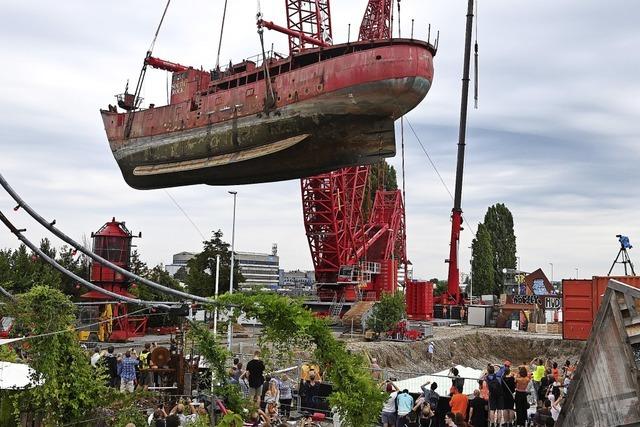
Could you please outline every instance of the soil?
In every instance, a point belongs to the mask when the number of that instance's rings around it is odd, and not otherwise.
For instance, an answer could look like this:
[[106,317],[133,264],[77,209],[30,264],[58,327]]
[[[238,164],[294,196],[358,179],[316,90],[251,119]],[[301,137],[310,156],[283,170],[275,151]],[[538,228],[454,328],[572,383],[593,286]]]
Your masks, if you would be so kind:
[[[375,358],[382,369],[422,373],[432,373],[447,369],[454,365],[460,365],[483,370],[488,363],[502,364],[503,360],[509,360],[513,365],[527,364],[535,357],[549,358],[561,364],[568,359],[575,363],[584,349],[585,342],[564,340],[560,336],[538,334],[501,329],[462,326],[458,327],[434,327],[434,337],[424,341],[404,342],[382,341],[364,342],[359,339],[346,339],[348,348],[353,351],[362,352],[371,358]],[[429,341],[434,341],[435,353],[432,361],[427,361],[427,346]]]

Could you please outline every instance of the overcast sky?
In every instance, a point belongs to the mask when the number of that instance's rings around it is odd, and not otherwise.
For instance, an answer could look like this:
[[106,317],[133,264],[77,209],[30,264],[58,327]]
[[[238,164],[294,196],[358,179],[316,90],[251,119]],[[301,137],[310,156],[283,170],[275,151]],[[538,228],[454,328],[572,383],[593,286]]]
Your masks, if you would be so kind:
[[[640,242],[638,183],[640,179],[640,150],[637,141],[640,122],[640,54],[639,1],[553,0],[480,0],[478,34],[480,49],[480,109],[470,110],[463,198],[464,215],[474,230],[489,205],[502,201],[513,211],[521,269],[531,271],[541,266],[549,276],[553,262],[555,279],[574,277],[578,267],[580,277],[606,274],[618,250],[615,234],[628,234],[633,242]],[[197,225],[193,226],[163,190],[139,191],[126,186],[108,146],[99,112],[123,90],[127,78],[134,82],[165,3],[159,0],[91,2],[81,0],[58,2],[28,0],[2,3],[0,26],[0,172],[33,207],[78,240],[114,216],[144,237],[136,241],[143,259],[151,264],[170,263],[173,252],[199,250],[204,236],[219,228],[231,238],[232,199],[227,190],[238,191],[236,250],[266,252],[277,242],[282,266],[287,269],[311,269],[312,265],[303,227],[299,181],[228,187],[192,186],[167,190]],[[416,38],[426,38],[427,23],[440,32],[440,45],[435,61],[435,78],[429,95],[407,117],[453,193],[466,3],[461,0],[403,0],[402,33],[407,36],[414,18]],[[417,278],[446,277],[452,200],[410,130],[405,128],[408,250]],[[223,0],[185,0],[172,2],[153,54],[175,62],[208,68],[214,66]],[[230,1],[220,62],[254,56],[260,49],[255,26],[256,1]],[[366,5],[366,0],[332,2],[334,41],[346,41],[349,22],[353,40]],[[46,235],[22,212],[12,212],[13,202],[2,192],[0,208],[35,241]],[[143,92],[146,100],[161,105],[165,97],[165,72],[151,70]],[[266,18],[284,25],[284,0],[262,0],[262,10]],[[468,271],[472,234],[467,227],[461,239],[461,271]],[[286,53],[287,41],[281,34],[266,32],[266,43]],[[0,228],[0,247],[17,247],[16,238]],[[390,160],[400,170],[400,157]]]

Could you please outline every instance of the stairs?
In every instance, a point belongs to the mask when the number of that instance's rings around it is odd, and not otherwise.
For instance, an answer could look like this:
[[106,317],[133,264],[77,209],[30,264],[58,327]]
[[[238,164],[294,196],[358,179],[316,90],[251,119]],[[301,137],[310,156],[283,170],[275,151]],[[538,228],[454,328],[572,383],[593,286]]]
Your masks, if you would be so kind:
[[342,317],[342,325],[346,327],[350,327],[353,321],[354,330],[363,330],[363,320],[365,322],[371,311],[376,302],[374,301],[359,301],[350,308]]

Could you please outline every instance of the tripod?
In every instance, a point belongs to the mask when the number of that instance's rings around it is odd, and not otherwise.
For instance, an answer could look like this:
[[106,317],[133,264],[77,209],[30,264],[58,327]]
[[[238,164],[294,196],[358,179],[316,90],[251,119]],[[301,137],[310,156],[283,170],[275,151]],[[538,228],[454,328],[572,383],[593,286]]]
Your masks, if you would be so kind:
[[[625,275],[626,277],[628,274],[628,269],[627,265],[628,265],[632,275],[635,276],[635,273],[633,265],[631,261],[626,247],[622,246],[619,251],[607,275],[610,276],[612,271],[617,263],[620,263],[624,265]],[[620,262],[619,259],[621,258],[623,259]]]

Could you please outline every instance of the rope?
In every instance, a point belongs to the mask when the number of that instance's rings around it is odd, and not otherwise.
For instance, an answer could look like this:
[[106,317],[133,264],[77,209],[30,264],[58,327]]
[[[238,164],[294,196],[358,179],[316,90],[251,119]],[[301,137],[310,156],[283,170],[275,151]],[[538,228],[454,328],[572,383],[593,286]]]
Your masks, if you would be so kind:
[[206,238],[202,232],[192,219],[190,217],[187,213],[178,203],[166,189],[163,190],[166,194],[173,202],[176,206],[183,214],[196,230],[199,233],[203,240],[206,240]]
[[[453,195],[447,185],[439,171],[433,160],[427,151],[415,130],[408,119],[406,119],[408,125],[427,158],[428,158],[429,162],[437,175],[440,181],[449,195],[452,201],[454,199]],[[472,233],[475,238],[475,231],[467,221],[463,214],[462,218],[464,222]]]
[[228,2],[229,1],[225,0],[222,19],[221,27],[218,46],[216,61],[216,65],[215,69],[218,70],[219,68],[219,63],[221,47],[223,35],[224,27],[226,19],[227,4]]

